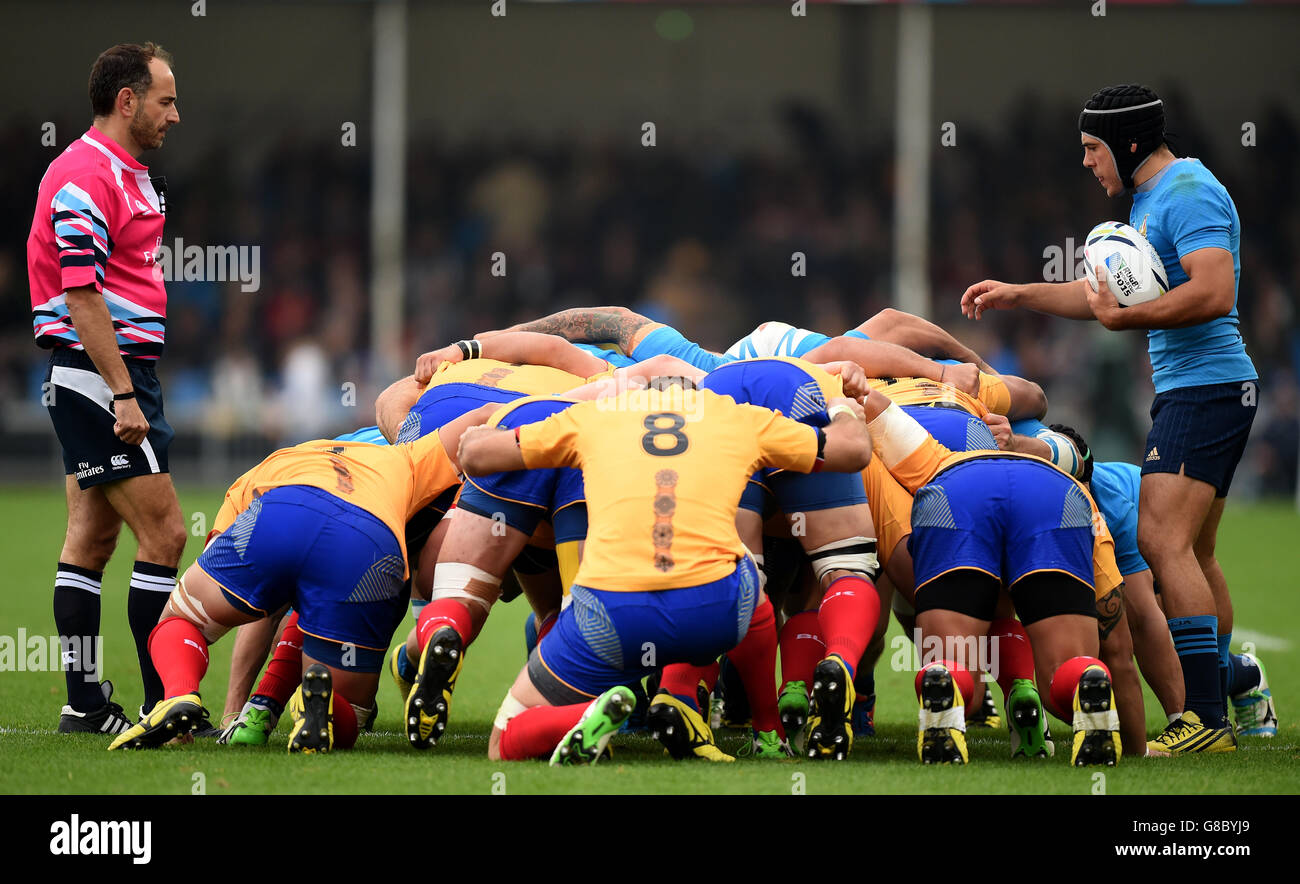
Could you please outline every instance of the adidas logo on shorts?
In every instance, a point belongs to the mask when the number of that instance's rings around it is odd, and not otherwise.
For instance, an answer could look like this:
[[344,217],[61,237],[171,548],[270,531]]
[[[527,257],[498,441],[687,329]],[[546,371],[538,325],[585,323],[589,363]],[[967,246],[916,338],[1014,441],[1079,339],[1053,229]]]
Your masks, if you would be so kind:
[[1157,447],[1153,447],[1145,458],[1146,462],[1158,461],[1160,458]]

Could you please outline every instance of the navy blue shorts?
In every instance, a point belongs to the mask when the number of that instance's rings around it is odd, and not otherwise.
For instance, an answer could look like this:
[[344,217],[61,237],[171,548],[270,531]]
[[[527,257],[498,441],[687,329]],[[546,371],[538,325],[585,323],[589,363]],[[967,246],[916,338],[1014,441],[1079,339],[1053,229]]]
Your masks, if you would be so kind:
[[646,676],[659,667],[679,661],[703,666],[736,646],[745,637],[758,597],[758,574],[753,560],[746,556],[739,561],[734,572],[719,580],[700,586],[654,591],[609,591],[573,586],[570,604],[561,610],[554,627],[532,651],[527,666],[532,682],[550,703],[561,705],[584,702],[610,688]]
[[74,476],[82,489],[134,476],[168,472],[168,448],[175,434],[163,415],[162,392],[153,360],[123,358],[136,393],[136,400],[150,428],[141,445],[128,445],[115,436],[112,392],[86,352],[63,347],[53,350],[46,375],[45,399],[57,435],[62,446],[65,472]]
[[1236,468],[1242,457],[1257,410],[1259,380],[1180,388],[1157,394],[1151,408],[1152,428],[1148,434],[1141,474],[1181,472],[1190,477],[1214,485],[1218,499],[1226,497]]
[[346,645],[355,650],[353,668],[362,672],[379,672],[395,626],[405,612],[406,600],[402,590],[405,565],[400,545],[392,532],[378,517],[321,489],[308,486],[285,486],[270,489],[257,499],[199,556],[196,564],[220,585],[229,603],[246,614],[266,617],[289,603],[299,612],[299,626],[306,635],[303,650],[315,659],[331,660],[331,649],[315,650],[308,646],[311,638],[327,645]]

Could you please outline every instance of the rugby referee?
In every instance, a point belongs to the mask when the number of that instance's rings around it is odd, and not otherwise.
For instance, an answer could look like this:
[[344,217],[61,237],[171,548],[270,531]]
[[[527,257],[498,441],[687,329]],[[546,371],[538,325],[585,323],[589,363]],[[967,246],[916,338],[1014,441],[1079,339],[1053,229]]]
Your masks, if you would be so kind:
[[156,364],[163,349],[167,293],[155,264],[164,229],[163,179],[151,179],[139,156],[162,145],[168,128],[180,122],[170,56],[157,45],[118,44],[99,55],[89,79],[93,125],[52,162],[40,183],[27,249],[35,339],[39,347],[51,349],[45,399],[63,451],[68,521],[55,579],[53,608],[62,644],[68,703],[62,710],[58,731],[117,734],[132,726],[119,704],[111,702],[112,683],[97,681],[96,639],[100,630],[101,577],[125,521],[139,541],[130,586],[127,610],[145,686],[141,717],[162,697],[162,685],[148,653],[148,639],[172,591],[187,532],[168,471],[167,450],[174,433],[165,420]]
[[1184,709],[1147,748],[1161,754],[1235,751],[1238,742],[1226,716],[1232,612],[1226,581],[1215,556],[1216,534],[1233,474],[1241,458],[1257,408],[1257,374],[1240,334],[1236,293],[1240,276],[1240,219],[1229,193],[1198,159],[1175,156],[1166,142],[1164,104],[1150,88],[1121,84],[1100,90],[1086,102],[1079,119],[1084,164],[1110,197],[1131,194],[1130,224],[1149,240],[1163,262],[1171,289],[1155,301],[1123,308],[1109,290],[1101,267],[1097,291],[1084,279],[1068,283],[1012,285],[988,279],[970,286],[962,297],[963,312],[977,320],[984,310],[1022,307],[1077,319],[1098,319],[1108,330],[1147,329],[1155,393],[1140,482],[1138,543],[1159,588],[1183,674],[1186,695]]

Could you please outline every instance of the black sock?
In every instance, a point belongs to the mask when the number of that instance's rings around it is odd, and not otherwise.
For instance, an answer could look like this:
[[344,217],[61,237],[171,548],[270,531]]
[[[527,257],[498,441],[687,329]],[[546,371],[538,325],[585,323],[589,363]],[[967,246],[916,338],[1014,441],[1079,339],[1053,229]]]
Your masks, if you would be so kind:
[[102,572],[58,562],[53,597],[54,618],[60,639],[68,701],[73,710],[84,713],[99,709],[105,703],[98,679],[97,644],[100,624]]
[[136,561],[132,575],[128,601],[128,619],[136,645],[145,695],[144,707],[147,711],[164,698],[162,681],[153,664],[148,649],[149,636],[157,624],[175,585],[177,569],[148,562]]

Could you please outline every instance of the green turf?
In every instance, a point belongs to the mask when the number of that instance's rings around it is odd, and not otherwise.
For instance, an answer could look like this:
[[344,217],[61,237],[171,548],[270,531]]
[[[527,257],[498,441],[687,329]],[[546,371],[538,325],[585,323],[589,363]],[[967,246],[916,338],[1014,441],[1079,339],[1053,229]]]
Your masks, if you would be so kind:
[[[965,768],[923,768],[916,760],[912,673],[891,671],[889,650],[877,672],[879,737],[860,740],[846,764],[741,760],[732,765],[672,764],[651,739],[615,737],[615,761],[590,769],[552,770],[540,763],[501,764],[486,759],[486,735],[503,693],[524,660],[521,625],[527,613],[521,603],[499,606],[469,655],[457,689],[448,736],[433,750],[420,754],[406,747],[396,690],[386,675],[380,685],[378,734],[363,736],[356,751],[320,757],[290,757],[283,750],[288,727],[281,726],[266,749],[226,748],[209,742],[138,753],[106,753],[107,738],[58,736],[54,731],[64,696],[59,672],[0,672],[0,793],[188,794],[202,784],[208,793],[580,793],[775,794],[878,793],[1089,793],[1103,785],[1107,794],[1300,793],[1300,728],[1294,715],[1300,683],[1300,564],[1294,548],[1300,535],[1300,517],[1290,507],[1229,505],[1220,533],[1219,555],[1233,588],[1238,633],[1254,632],[1278,703],[1282,726],[1276,739],[1247,739],[1236,755],[1161,759],[1125,759],[1098,782],[1095,771],[1070,769],[1065,759],[1011,763],[1004,732],[971,734],[971,765]],[[61,495],[45,488],[7,488],[0,491],[0,542],[8,572],[0,608],[0,636],[53,633],[50,588],[65,517]],[[119,686],[116,698],[130,711],[141,702],[134,650],[127,627],[124,601],[134,545],[128,534],[106,575],[104,618],[106,673]],[[223,707],[230,638],[215,646],[203,696],[213,710]],[[180,493],[184,513],[205,512],[209,521],[222,497],[219,490],[188,488]],[[1149,692],[1146,707],[1152,733],[1164,723]],[[722,748],[732,750],[742,741],[738,734],[723,732]],[[202,539],[192,537],[185,561],[193,561]],[[1055,736],[1063,750],[1069,730],[1057,722]]]

